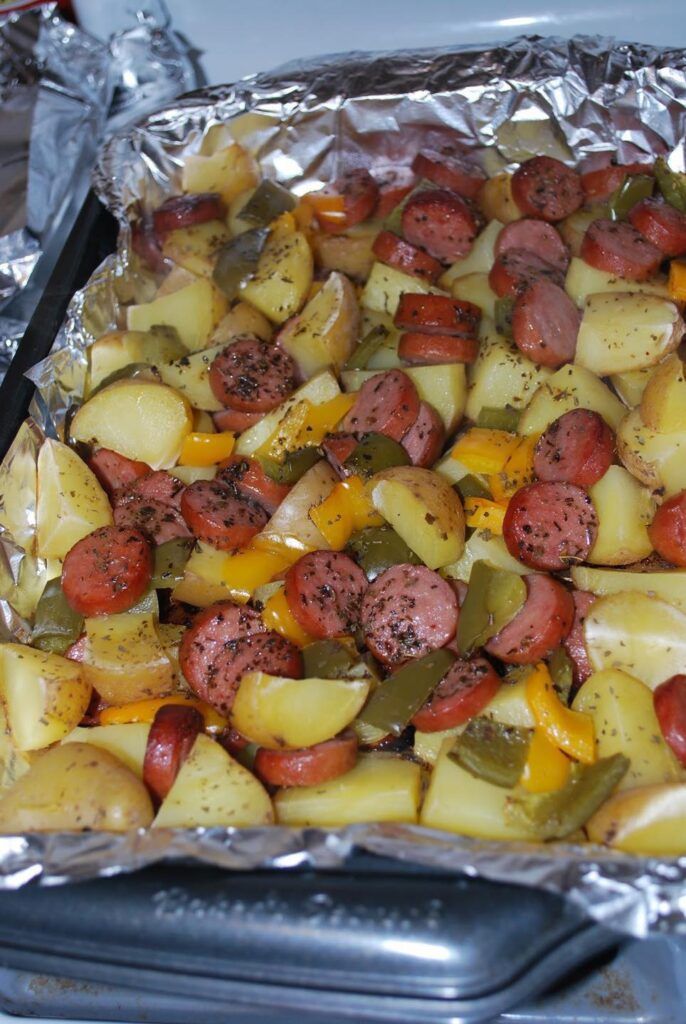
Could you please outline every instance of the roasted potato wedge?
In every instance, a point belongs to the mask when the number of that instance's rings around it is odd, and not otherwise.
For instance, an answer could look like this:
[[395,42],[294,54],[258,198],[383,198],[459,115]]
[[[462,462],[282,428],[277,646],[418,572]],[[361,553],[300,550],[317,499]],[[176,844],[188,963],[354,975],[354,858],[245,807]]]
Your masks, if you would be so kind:
[[599,413],[613,430],[617,429],[626,411],[621,402],[602,381],[589,370],[582,366],[567,364],[559,369],[539,387],[521,416],[517,431],[523,435],[540,434],[555,420],[566,412],[576,408],[585,408]]
[[131,331],[148,331],[156,325],[165,325],[175,328],[181,341],[189,351],[196,351],[206,346],[213,331],[228,311],[228,304],[224,296],[209,280],[199,279],[171,293],[157,298],[150,302],[139,305],[129,306],[127,310],[127,328]]
[[266,414],[253,426],[244,431],[238,440],[235,450],[238,455],[251,455],[265,444],[270,437],[275,433],[286,416],[299,402],[306,401],[314,405],[320,405],[337,397],[341,392],[335,376],[328,370],[324,370],[304,383],[292,396],[272,411]]
[[162,254],[168,259],[197,276],[211,279],[219,252],[223,246],[227,244],[230,238],[229,232],[223,221],[214,220],[167,232],[162,241]]
[[149,613],[128,613],[85,619],[86,635],[82,667],[84,679],[97,690],[104,701],[111,705],[121,705],[134,701],[166,695],[176,688],[173,667],[157,634],[153,615]]
[[473,564],[478,560],[484,560],[494,567],[503,569],[522,575],[529,574],[532,570],[512,557],[508,551],[502,536],[494,534],[486,529],[476,529],[471,534],[466,542],[462,555],[455,562],[445,565],[441,570],[441,574],[449,578],[461,580],[468,584]]
[[391,468],[375,475],[369,482],[368,489],[374,507],[430,569],[435,569],[457,561],[464,549],[465,526],[463,508],[459,497],[444,477],[433,471],[414,467],[406,466]]
[[629,472],[658,495],[666,498],[686,488],[686,430],[660,434],[645,425],[641,417],[640,408],[625,415],[617,428],[617,449],[620,459]]
[[638,592],[650,597],[656,597],[686,612],[686,571],[672,570],[649,572],[634,572],[594,568],[584,565],[571,567],[571,575],[575,587],[602,596],[630,591]]
[[265,316],[248,303],[239,301],[222,317],[209,338],[208,347],[221,344],[226,344],[238,336],[246,334],[252,334],[265,341],[271,341],[273,333],[273,326]]
[[612,796],[592,817],[586,824],[586,831],[591,842],[602,843],[630,853],[660,857],[682,856],[686,843],[686,783],[648,786],[621,791]]
[[216,742],[204,734],[199,734],[192,749],[182,766],[171,789],[162,803],[152,827],[183,828],[214,827],[253,827],[271,824],[273,820],[272,803],[265,789],[250,771],[237,762]]
[[182,187],[185,192],[195,193],[218,192],[228,206],[243,191],[258,184],[259,178],[259,169],[253,157],[239,144],[234,143],[209,155],[191,155],[186,158],[182,171]]
[[575,363],[600,376],[636,370],[655,364],[678,346],[684,333],[684,324],[676,304],[659,296],[621,292],[610,292],[590,295],[587,299],[577,339]]
[[488,179],[484,184],[478,197],[478,203],[486,220],[497,220],[504,224],[520,219],[522,215],[513,198],[511,185],[512,175],[504,172]]
[[150,724],[143,722],[130,722],[130,723],[89,727],[77,727],[64,738],[63,743],[87,743],[112,754],[136,776],[142,779],[144,761]]
[[63,558],[74,544],[97,528],[112,524],[113,520],[112,510],[108,498],[94,474],[85,463],[70,447],[52,439],[45,439],[38,456],[38,495],[36,519],[36,547],[38,555],[44,558]]
[[372,267],[361,295],[360,302],[364,308],[393,316],[396,311],[400,297],[405,292],[422,293],[441,292],[421,279],[407,275],[396,269],[375,261]]
[[253,276],[241,286],[242,297],[274,323],[282,324],[299,311],[305,300],[312,282],[313,274],[313,256],[305,235],[298,231],[275,229],[270,235],[264,248]]
[[225,408],[215,396],[210,385],[209,372],[210,367],[215,358],[227,345],[219,344],[188,355],[171,362],[157,364],[156,369],[163,383],[181,393],[195,409],[213,412]]
[[265,547],[286,548],[303,552],[308,550],[328,549],[330,546],[308,515],[310,508],[322,502],[331,492],[339,479],[327,461],[321,460],[305,473],[292,489],[258,536],[258,542]]
[[492,320],[495,316],[495,304],[498,297],[491,287],[487,273],[475,272],[467,275],[458,277],[451,286],[451,294],[453,298],[470,302],[480,307],[483,316]]
[[86,396],[113,373],[131,364],[138,363],[152,364],[179,359],[187,352],[183,343],[170,332],[115,331],[104,335],[96,340],[88,349],[89,372]]
[[601,565],[628,565],[647,557],[654,550],[646,529],[654,515],[656,506],[648,489],[642,486],[623,466],[609,466],[603,477],[588,490],[598,517],[598,533],[587,558],[589,563]]
[[0,833],[16,833],[46,831],[81,831],[87,829],[110,831],[125,831],[149,826],[153,818],[152,802],[144,784],[113,755],[93,745],[82,743],[72,743],[53,747],[39,756],[30,768],[0,800]]
[[683,362],[676,353],[672,353],[659,363],[653,370],[642,394],[640,402],[642,422],[650,429],[659,433],[686,432],[686,375]]
[[641,282],[627,280],[597,269],[575,255],[570,262],[565,282],[565,289],[574,302],[579,308],[583,308],[589,296],[602,293],[618,292],[656,295],[665,299],[670,298],[666,280],[662,277]]
[[314,786],[281,790],[275,797],[275,809],[278,823],[291,826],[307,826],[334,827],[357,823],[390,821],[414,823],[417,819],[421,785],[421,771],[419,765],[390,754],[374,753],[360,756],[356,766],[349,772],[330,781]]
[[367,224],[361,224],[344,234],[334,235],[315,233],[312,237],[312,244],[317,263],[325,270],[340,272],[355,280],[364,282],[368,277],[375,260],[372,246],[381,226],[377,223],[372,222]]
[[139,378],[116,381],[97,393],[78,410],[72,421],[71,434],[75,440],[96,444],[113,450],[131,459],[143,461],[155,469],[169,468],[176,463],[185,437],[193,428],[192,410],[187,399],[179,392],[164,384]]
[[626,406],[631,409],[640,404],[646,386],[651,375],[654,371],[654,367],[645,367],[639,370],[628,371],[623,373],[611,375],[610,380],[614,389]]
[[476,361],[469,367],[468,374],[469,387],[465,411],[468,418],[476,420],[483,407],[503,408],[510,406],[516,409],[522,409],[529,403],[539,387],[552,375],[548,368],[538,366],[522,355],[516,347],[498,334],[492,321],[487,318],[481,322],[481,345]]
[[291,319],[279,334],[279,344],[295,361],[303,377],[308,378],[329,367],[339,371],[350,355],[359,338],[360,316],[355,290],[348,278],[337,272],[333,272],[319,291],[307,304],[299,315]]

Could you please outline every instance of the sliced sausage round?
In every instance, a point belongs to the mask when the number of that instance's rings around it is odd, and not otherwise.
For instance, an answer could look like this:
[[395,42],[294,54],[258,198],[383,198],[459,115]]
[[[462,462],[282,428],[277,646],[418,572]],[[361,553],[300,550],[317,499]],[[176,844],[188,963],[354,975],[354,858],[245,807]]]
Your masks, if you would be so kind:
[[218,431],[232,431],[237,433],[241,433],[262,419],[263,414],[259,412],[255,413],[250,413],[240,412],[233,409],[228,408],[212,414],[214,424]]
[[556,369],[573,360],[576,350],[577,338],[581,320],[581,313],[563,289],[552,281],[542,278],[529,285],[516,299],[512,315],[512,326],[513,338],[520,351],[536,364]]
[[291,678],[300,678],[302,674],[302,658],[299,649],[276,632],[268,631],[263,633],[255,633],[233,640],[224,647],[208,667],[204,675],[196,675],[193,679],[186,677],[196,695],[216,709],[220,714],[227,715],[232,707],[240,681],[247,673],[258,672]]
[[648,529],[649,538],[653,546],[660,556],[672,564],[681,567],[686,567],[686,491],[681,491],[664,502],[658,509]]
[[478,330],[481,319],[481,310],[479,306],[467,301],[451,298],[447,296],[418,293],[402,293],[394,317],[394,325],[407,331],[418,331],[425,334],[474,335]]
[[389,568],[379,575],[369,587],[363,601],[360,622],[367,645],[377,659],[386,665],[396,666],[410,659],[418,658],[449,643],[456,634],[459,610],[456,595],[448,583],[437,573],[422,565],[401,564]]
[[422,401],[417,419],[410,429],[404,436],[401,442],[413,465],[428,468],[434,465],[442,451],[446,436],[443,421],[433,406],[429,403]]
[[285,576],[285,594],[290,609],[294,617],[305,632],[318,639],[326,639],[353,634],[358,622],[362,600],[367,587],[367,579],[362,569],[347,555],[341,552],[319,550],[307,553],[291,566]]
[[373,253],[380,261],[409,275],[435,282],[442,272],[443,265],[427,253],[411,244],[390,231],[383,231],[375,239],[372,248]]
[[186,522],[195,537],[221,550],[235,550],[246,545],[266,524],[268,516],[263,507],[238,496],[230,487],[218,480],[198,480],[185,489],[180,510]]
[[456,363],[468,364],[474,362],[478,355],[480,344],[478,338],[418,332],[406,332],[401,335],[398,345],[398,357],[409,365],[436,365]]
[[116,493],[114,502],[123,502],[133,499],[152,500],[179,509],[185,485],[177,478],[165,471],[161,470],[143,475],[132,483],[125,489]]
[[129,459],[112,450],[105,448],[100,448],[89,457],[88,466],[94,473],[103,488],[110,497],[115,492],[132,484],[143,477],[150,475],[152,471],[146,463]]
[[402,214],[402,231],[405,238],[413,245],[426,250],[432,256],[443,263],[452,263],[469,254],[478,231],[479,224],[476,214],[460,196],[446,190],[423,190],[408,198]]
[[209,606],[195,616],[191,625],[183,634],[179,651],[179,661],[184,677],[195,692],[204,685],[204,680],[212,674],[212,666],[224,650],[231,649],[237,640],[254,634],[266,632],[266,628],[259,613],[248,606],[235,604],[229,601],[222,601]]
[[686,768],[686,675],[678,674],[659,685],[655,690],[653,695],[655,712],[664,738],[681,765]]
[[630,223],[649,241],[669,257],[675,257],[686,253],[686,215],[661,199],[647,198],[633,206],[629,214]]
[[257,503],[271,516],[290,492],[290,486],[273,480],[265,473],[258,459],[242,456],[234,455],[220,463],[216,479],[229,486],[238,496]]
[[352,433],[341,432],[333,434],[329,434],[323,441],[321,447],[327,460],[338,476],[343,479],[350,475],[344,464],[357,446],[358,440]]
[[115,524],[120,527],[139,530],[157,545],[176,539],[192,537],[192,535],[180,511],[174,506],[157,500],[140,497],[132,497],[115,502],[113,512]]
[[457,659],[437,686],[428,700],[412,719],[412,723],[421,732],[434,732],[454,728],[465,723],[480,713],[491,701],[500,687],[501,680],[488,660],[479,656],[469,660]]
[[441,188],[450,190],[470,200],[476,199],[486,179],[486,173],[474,162],[454,152],[446,153],[426,148],[417,154],[412,164],[412,168],[420,178],[430,181]]
[[590,266],[623,279],[638,280],[645,280],[655,274],[659,267],[663,257],[662,252],[642,235],[632,224],[604,219],[600,219],[591,223],[584,236],[581,247],[581,257]]
[[398,166],[400,167],[386,167],[375,169],[373,173],[379,190],[378,200],[374,216],[381,220],[386,218],[403,200],[412,190],[416,183],[416,176],[409,167]]
[[143,781],[158,802],[162,802],[170,791],[182,766],[189,754],[199,733],[204,730],[204,719],[196,708],[181,705],[167,704],[159,708],[154,717],[147,739],[143,765]]
[[153,222],[155,230],[159,235],[178,229],[190,227],[213,220],[223,220],[226,214],[226,207],[218,193],[198,193],[170,197],[153,212]]
[[626,177],[637,174],[644,174],[651,175],[653,171],[653,165],[648,163],[635,163],[620,165],[613,163],[587,171],[581,174],[581,183],[583,191],[588,199],[605,200],[622,185]]
[[596,598],[594,594],[585,591],[573,590],[572,595],[575,611],[572,628],[562,643],[572,663],[574,686],[579,687],[593,672],[584,638],[583,625]]
[[138,530],[115,526],[97,529],[76,543],[66,555],[62,568],[61,583],[66,600],[74,610],[85,617],[113,614],[127,611],[141,598],[148,588],[152,573],[152,552],[146,537]]
[[614,460],[614,437],[611,429],[597,412],[581,408],[568,411],[548,426],[537,443],[534,452],[534,470],[540,481],[564,481],[582,487],[590,487],[603,477]]
[[264,748],[258,749],[254,763],[254,772],[266,784],[278,787],[290,787],[319,785],[347,773],[356,765],[358,748],[357,737],[351,729],[338,736],[310,747],[293,750],[271,750]]
[[531,574],[524,577],[527,590],[527,596],[524,605],[511,621],[485,645],[486,652],[509,664],[532,664],[550,655],[569,633],[573,625],[575,609],[572,596],[558,580],[546,575]]
[[569,250],[555,227],[545,221],[524,218],[507,224],[501,230],[496,241],[494,252],[497,257],[513,249],[533,252],[562,273],[566,272],[570,258]]
[[540,279],[544,279],[559,286],[564,285],[564,276],[559,269],[537,254],[527,250],[509,249],[496,257],[489,273],[489,284],[500,298],[508,297],[515,298],[528,287]]
[[321,218],[320,227],[328,233],[339,233],[371,217],[377,205],[379,194],[379,187],[369,171],[363,168],[356,168],[343,173],[330,188],[324,189],[324,194],[340,195],[343,199],[343,215],[337,219]]
[[510,554],[532,569],[552,571],[561,570],[585,560],[594,543],[598,529],[597,514],[587,492],[573,484],[541,481],[530,484],[517,491],[509,501],[503,522],[503,536]]
[[419,397],[413,381],[402,371],[393,369],[376,375],[363,383],[353,407],[349,410],[342,423],[343,431],[357,434],[372,432],[381,433],[399,442],[415,421],[419,411]]
[[232,343],[216,356],[210,367],[209,374],[210,385],[217,400],[233,409],[243,413],[268,412],[290,396],[297,386],[297,370],[294,362],[288,354],[278,347],[252,336],[246,336]]
[[536,156],[524,162],[512,176],[512,195],[517,206],[526,216],[552,222],[560,221],[573,213],[582,205],[584,197],[579,174],[555,158],[544,156]]

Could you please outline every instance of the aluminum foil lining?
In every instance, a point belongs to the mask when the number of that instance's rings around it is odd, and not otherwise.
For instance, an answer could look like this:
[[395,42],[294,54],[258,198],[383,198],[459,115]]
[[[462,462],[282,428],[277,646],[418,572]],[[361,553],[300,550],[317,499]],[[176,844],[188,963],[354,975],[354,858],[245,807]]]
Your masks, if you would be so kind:
[[[133,203],[151,206],[178,186],[180,164],[187,154],[198,151],[211,128],[229,123],[232,135],[254,150],[267,174],[302,192],[334,176],[340,167],[363,163],[374,165],[407,162],[419,145],[430,143],[448,130],[479,151],[490,172],[540,152],[584,161],[609,152],[624,162],[662,152],[676,169],[684,169],[686,124],[686,52],[585,37],[568,40],[519,37],[508,45],[384,54],[339,54],[306,64],[298,63],[227,86],[191,94],[105,145],[95,170],[95,189],[122,221]],[[340,830],[268,828],[243,830],[158,830],[122,835],[95,833],[0,837],[0,888],[16,888],[33,879],[49,884],[128,871],[162,860],[192,860],[236,870],[313,866],[324,869],[343,865],[354,847],[394,858],[563,894],[598,920],[637,937],[657,932],[686,934],[686,858],[654,861],[591,846],[545,845],[475,840],[403,825],[359,825]],[[39,387],[31,410],[41,428],[51,434],[60,431],[66,408],[82,389],[86,346],[95,334],[115,325],[127,256],[125,229],[120,252],[109,258],[73,300],[52,354],[30,374]],[[17,512],[14,525],[0,536],[9,580],[20,578],[23,558],[38,581],[49,568],[22,552],[30,528]],[[12,455],[26,475],[30,510],[31,464],[37,437],[34,424],[17,440]],[[5,599],[2,621],[21,638],[24,612]],[[0,518],[7,525],[8,513],[0,501]],[[151,284],[140,280],[141,297]]]

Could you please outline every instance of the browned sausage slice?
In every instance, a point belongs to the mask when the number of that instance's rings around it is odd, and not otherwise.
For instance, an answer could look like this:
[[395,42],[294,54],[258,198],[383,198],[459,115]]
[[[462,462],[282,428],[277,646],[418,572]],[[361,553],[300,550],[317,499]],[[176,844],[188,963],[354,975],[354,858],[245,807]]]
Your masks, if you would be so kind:
[[584,490],[572,484],[557,482],[536,482],[519,489],[509,501],[503,524],[503,536],[510,553],[530,568],[551,571],[561,570],[585,560],[596,538],[598,527],[598,518],[590,498]]
[[474,335],[478,329],[481,319],[481,308],[473,303],[440,295],[428,295],[420,293],[402,293],[394,317],[394,324],[401,329],[426,333],[466,335]]
[[113,511],[115,524],[122,527],[139,530],[158,546],[173,539],[190,538],[192,535],[180,511],[173,506],[154,499],[133,497],[115,503]]
[[524,577],[528,595],[523,606],[513,619],[484,646],[488,653],[509,664],[533,664],[548,656],[570,632],[574,618],[574,603],[571,595],[560,582],[546,575],[532,574]]
[[238,639],[258,633],[266,633],[266,628],[259,613],[250,607],[237,605],[229,601],[222,601],[209,606],[195,616],[192,624],[183,635],[179,652],[179,660],[184,676],[194,690],[203,685],[203,681],[211,672],[211,667],[223,650],[231,647]]
[[268,412],[290,396],[297,385],[297,372],[295,364],[289,355],[275,345],[267,343],[254,336],[241,338],[229,345],[215,357],[210,367],[209,376],[211,388],[216,398],[226,406],[243,413]]
[[112,450],[105,448],[100,448],[88,458],[88,466],[95,474],[99,482],[110,497],[115,492],[132,484],[151,473],[151,468],[146,463],[129,459]]
[[157,501],[175,508],[180,509],[181,499],[185,485],[177,478],[165,471],[161,470],[146,474],[135,481],[124,490],[117,493],[115,497],[115,502],[123,502],[135,498]]
[[501,679],[487,659],[480,657],[467,660],[458,658],[453,664],[438,685],[425,705],[414,715],[412,722],[416,728],[423,732],[435,732],[453,728],[461,725],[480,713],[491,701],[500,687]]
[[441,453],[445,440],[445,430],[442,420],[433,406],[423,400],[420,404],[420,410],[416,421],[402,439],[402,445],[405,449],[413,465],[428,468],[434,465]]
[[213,220],[223,220],[226,214],[226,208],[219,194],[215,193],[204,193],[200,194],[190,194],[171,197],[153,212],[153,222],[156,233],[160,235],[170,231],[182,228],[186,228]]
[[198,480],[185,489],[182,499],[181,512],[188,526],[196,538],[222,550],[235,550],[246,545],[266,524],[268,517],[263,507],[236,495],[227,485],[218,480]]
[[402,334],[398,346],[398,357],[409,365],[437,365],[455,363],[473,363],[478,355],[480,345],[477,338],[418,332],[407,332]]
[[564,282],[564,276],[558,268],[548,262],[537,254],[527,250],[511,249],[497,256],[489,273],[489,284],[499,297],[508,297],[515,298],[528,287],[540,279],[546,279],[557,285],[562,286]]
[[348,635],[354,632],[358,622],[362,600],[367,587],[367,579],[361,568],[347,555],[341,552],[319,550],[307,553],[291,566],[285,576],[285,592],[290,610],[300,625],[309,635],[319,639],[326,639]]
[[435,282],[440,275],[443,269],[442,265],[430,255],[389,231],[383,231],[375,239],[372,248],[374,255],[382,262],[407,274]]
[[262,413],[247,413],[228,408],[212,414],[214,424],[218,431],[233,431],[237,433],[241,433],[262,419]]
[[644,280],[652,276],[658,269],[663,257],[661,251],[649,241],[630,223],[600,219],[591,223],[582,239],[581,258],[591,266],[623,279]]
[[257,751],[254,763],[254,771],[262,781],[269,785],[280,787],[311,786],[318,785],[344,774],[353,768],[357,759],[357,737],[351,729],[338,736],[308,748],[293,750],[270,750],[263,748]]
[[533,283],[520,294],[515,302],[512,317],[513,338],[520,351],[536,364],[556,369],[573,360],[575,354],[581,314],[564,290],[552,281],[542,278]]
[[167,704],[158,709],[151,725],[147,740],[143,764],[143,781],[159,803],[164,800],[171,788],[198,735],[204,728],[204,719],[197,709],[181,705]]
[[379,189],[377,206],[375,212],[375,217],[381,220],[385,219],[403,200],[413,190],[417,179],[411,168],[402,166],[376,168],[373,173]]
[[391,370],[381,373],[365,381],[360,389],[355,404],[348,412],[342,423],[342,430],[352,433],[364,433],[371,432],[382,433],[399,442],[415,421],[419,411],[419,397],[414,383],[406,374],[399,370]]
[[321,217],[319,226],[328,233],[340,233],[367,219],[374,213],[379,198],[379,187],[369,171],[363,168],[355,168],[343,173],[332,186],[325,188],[321,194],[340,195],[343,199],[343,207],[342,216],[334,218]]
[[553,222],[559,221],[572,214],[582,205],[584,197],[579,174],[558,160],[547,156],[536,156],[524,162],[512,176],[512,194],[517,206],[526,216]]
[[208,668],[205,675],[187,679],[197,696],[211,705],[223,715],[227,715],[232,707],[239,684],[244,675],[253,672],[262,672],[272,675],[298,679],[302,673],[302,658],[299,650],[285,638],[272,631],[256,633],[228,642]]
[[686,215],[661,199],[646,198],[634,206],[629,214],[629,220],[636,229],[667,256],[676,257],[686,253]]
[[595,595],[585,591],[573,590],[572,595],[574,603],[575,613],[572,628],[563,642],[566,651],[572,663],[574,685],[578,687],[592,674],[592,669],[584,638],[583,626],[589,611],[596,599]]
[[681,491],[672,496],[659,507],[648,529],[650,540],[658,554],[667,561],[679,567],[686,567],[686,491]]
[[612,431],[599,414],[588,409],[572,409],[550,424],[538,441],[534,453],[534,470],[539,480],[556,481],[565,481],[581,487],[590,487],[603,476],[612,463],[614,454],[614,439]]
[[432,256],[443,263],[452,263],[468,254],[478,231],[479,224],[476,214],[460,196],[446,190],[423,190],[408,198],[402,214],[402,229],[404,237],[413,245],[426,250]]
[[289,493],[291,487],[273,480],[265,473],[258,459],[235,455],[220,463],[216,479],[226,484],[239,496],[257,503],[271,516]]
[[619,165],[615,163],[609,163],[604,166],[588,170],[581,174],[581,184],[587,199],[602,200],[609,198],[612,193],[621,186],[626,177],[637,174],[652,175],[654,166],[650,163],[640,163],[636,162],[625,165]]
[[448,583],[437,573],[422,565],[401,564],[392,567],[380,574],[369,587],[363,601],[360,621],[367,645],[374,655],[386,665],[395,666],[409,659],[418,658],[449,643],[455,635],[459,613],[456,595]]
[[570,258],[569,251],[556,228],[545,221],[530,219],[520,219],[504,226],[497,237],[494,254],[498,256],[512,249],[533,252],[564,274],[567,269]]
[[424,149],[417,154],[412,164],[412,168],[420,178],[426,179],[441,188],[450,190],[468,199],[475,200],[486,179],[484,171],[474,162],[456,152],[444,153],[430,149]]
[[172,263],[164,257],[160,244],[160,240],[154,228],[152,215],[148,213],[134,222],[131,228],[131,247],[136,254],[148,269],[158,274],[166,273],[171,269]]
[[116,526],[107,526],[96,530],[76,543],[67,554],[63,564],[61,582],[65,597],[72,608],[85,617],[120,613],[128,610],[144,595],[150,583],[152,571],[152,555],[149,543],[140,531]]

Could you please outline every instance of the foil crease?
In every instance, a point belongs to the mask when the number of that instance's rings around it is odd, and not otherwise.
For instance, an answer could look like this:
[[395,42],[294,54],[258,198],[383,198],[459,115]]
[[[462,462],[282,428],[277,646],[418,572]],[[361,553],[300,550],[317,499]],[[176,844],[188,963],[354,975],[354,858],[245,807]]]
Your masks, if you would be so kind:
[[[537,152],[589,162],[608,153],[625,162],[664,153],[674,168],[684,170],[686,153],[686,52],[580,36],[569,41],[523,37],[503,45],[381,54],[348,53],[290,65],[228,85],[188,94],[125,134],[114,135],[102,149],[93,177],[97,193],[122,222],[121,249],[97,270],[88,286],[74,297],[51,355],[30,373],[38,388],[31,411],[39,428],[59,437],[67,408],[82,395],[86,347],[98,333],[119,323],[119,297],[127,266],[127,214],[137,207],[151,207],[179,186],[182,159],[199,151],[210,130],[227,124],[232,135],[253,150],[267,173],[301,193],[335,176],[339,169],[360,163],[376,166],[407,162],[418,146],[438,141],[447,129],[478,151],[491,174]],[[32,880],[48,885],[130,871],[160,861],[198,862],[236,870],[309,866],[324,870],[344,865],[354,849],[476,877],[545,889],[570,899],[598,921],[631,935],[686,934],[686,858],[660,859],[633,856],[589,845],[514,843],[471,839],[409,825],[371,824],[331,830],[289,828],[153,830],[118,835],[106,833],[0,836],[0,888],[16,888]],[[0,538],[8,573],[18,581],[23,557],[37,576],[50,570],[31,558],[6,529]],[[0,621],[20,631],[23,621],[7,600],[0,602]],[[14,451],[25,456],[33,449],[36,424]]]

